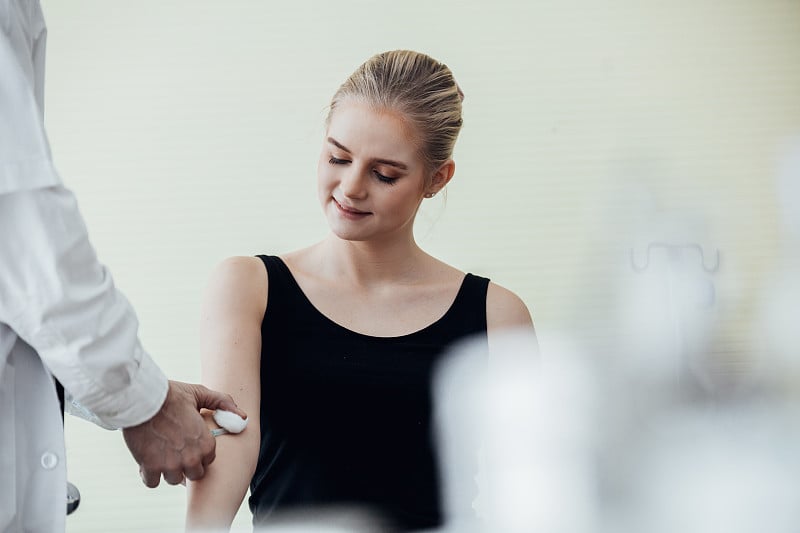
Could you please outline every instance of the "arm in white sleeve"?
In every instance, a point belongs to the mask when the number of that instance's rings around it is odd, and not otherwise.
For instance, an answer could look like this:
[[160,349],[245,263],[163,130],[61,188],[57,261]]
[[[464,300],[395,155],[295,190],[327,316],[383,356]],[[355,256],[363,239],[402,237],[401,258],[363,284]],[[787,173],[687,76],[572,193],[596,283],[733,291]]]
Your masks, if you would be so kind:
[[20,337],[37,351],[46,365],[74,397],[106,423],[118,427],[130,427],[151,418],[163,404],[168,386],[166,377],[143,349],[138,338],[138,321],[127,299],[115,287],[108,269],[99,263],[88,238],[85,226],[72,193],[63,187],[55,186],[0,195],[0,321],[9,325]]
[[106,423],[118,427],[137,425],[153,416],[164,402],[168,385],[166,377],[142,348],[137,336],[138,324],[135,314],[124,296],[115,288],[109,272],[97,260],[73,195],[61,185],[61,181],[53,166],[43,123],[43,94],[45,26],[38,2],[33,0],[0,1],[0,322],[9,325],[18,336],[34,348],[51,371],[74,397]]
[[46,30],[37,1],[7,1],[0,1],[0,193],[59,184],[60,180],[52,165],[50,149],[43,123],[44,52],[46,38]]

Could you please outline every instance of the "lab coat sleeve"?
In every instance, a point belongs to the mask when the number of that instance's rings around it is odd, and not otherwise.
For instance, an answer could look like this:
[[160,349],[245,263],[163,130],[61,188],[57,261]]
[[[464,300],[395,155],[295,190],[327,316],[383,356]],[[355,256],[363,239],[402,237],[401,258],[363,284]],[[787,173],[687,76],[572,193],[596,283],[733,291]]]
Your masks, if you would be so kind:
[[24,189],[31,189],[61,183],[52,165],[50,149],[43,125],[44,52],[46,37],[46,31],[43,20],[29,13],[21,13],[24,7],[38,9],[38,2],[4,4],[0,0],[0,193]]
[[45,364],[79,402],[92,411],[105,423],[119,427],[136,425],[152,417],[164,402],[168,386],[167,378],[143,349],[138,338],[138,321],[128,301],[115,287],[108,269],[100,264],[88,239],[86,228],[72,193],[64,187],[53,165],[43,123],[42,105],[43,57],[45,29],[39,13],[31,12],[39,3],[32,2],[7,5],[0,9],[0,321],[11,327],[17,335],[36,350]]
[[129,427],[146,421],[158,411],[166,396],[168,379],[143,349],[138,338],[138,321],[132,308],[122,293],[116,289],[108,268],[99,263],[90,242],[74,196],[61,185],[0,195],[0,322],[6,323],[26,342],[36,350],[48,368],[74,397],[106,423],[118,427]]

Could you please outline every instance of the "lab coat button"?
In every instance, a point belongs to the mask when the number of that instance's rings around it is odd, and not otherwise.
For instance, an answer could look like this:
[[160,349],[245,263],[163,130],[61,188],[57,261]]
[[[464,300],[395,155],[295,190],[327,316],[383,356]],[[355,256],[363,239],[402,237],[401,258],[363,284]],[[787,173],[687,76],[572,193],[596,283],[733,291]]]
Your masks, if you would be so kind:
[[41,464],[44,469],[50,470],[56,467],[58,463],[58,458],[55,453],[49,452],[44,452],[41,457]]

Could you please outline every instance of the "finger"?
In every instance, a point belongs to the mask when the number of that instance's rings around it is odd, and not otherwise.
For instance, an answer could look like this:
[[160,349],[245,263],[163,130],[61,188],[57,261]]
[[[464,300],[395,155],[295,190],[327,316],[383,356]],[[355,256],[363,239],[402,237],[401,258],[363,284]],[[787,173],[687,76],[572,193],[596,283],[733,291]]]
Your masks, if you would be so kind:
[[179,470],[170,470],[164,472],[164,479],[168,484],[173,485],[177,485],[183,480],[184,476],[183,472]]
[[209,435],[211,434],[206,434],[200,438],[196,446],[189,454],[184,454],[182,463],[183,473],[187,479],[192,480],[201,479],[205,474],[205,468],[214,458],[216,444],[216,440]]
[[202,456],[202,465],[205,467],[212,463],[215,459],[216,455],[215,447],[216,449],[216,439],[209,434],[208,437],[212,440],[212,444]]
[[195,386],[195,395],[197,402],[197,408],[203,408],[215,410],[220,409],[233,412],[246,420],[247,414],[237,406],[232,397],[228,394],[209,389],[202,385]]
[[[191,466],[187,466],[184,470],[185,479],[195,481],[196,480],[202,479],[205,474],[205,470],[204,466],[202,462]],[[184,485],[185,481],[184,479]]]
[[159,485],[160,481],[161,475],[159,471],[154,471],[145,469],[140,466],[140,476],[144,484],[149,488],[155,488]]
[[165,465],[162,467],[163,477],[166,482],[171,485],[177,485],[183,478],[183,458],[180,451],[171,451],[165,459]]

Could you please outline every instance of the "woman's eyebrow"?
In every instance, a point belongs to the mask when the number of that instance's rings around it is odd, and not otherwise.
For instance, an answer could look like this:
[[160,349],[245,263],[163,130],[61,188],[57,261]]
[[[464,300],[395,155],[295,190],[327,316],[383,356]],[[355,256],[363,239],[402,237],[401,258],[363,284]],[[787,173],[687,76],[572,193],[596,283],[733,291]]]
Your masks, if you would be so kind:
[[349,149],[348,149],[340,143],[331,137],[327,137],[327,141],[332,144],[344,151],[348,153],[351,153]]
[[[395,167],[404,170],[408,170],[408,166],[403,163],[394,160],[379,158],[374,159],[375,162]],[[327,137],[327,141],[347,153],[349,154],[353,153],[351,151],[332,137]]]

